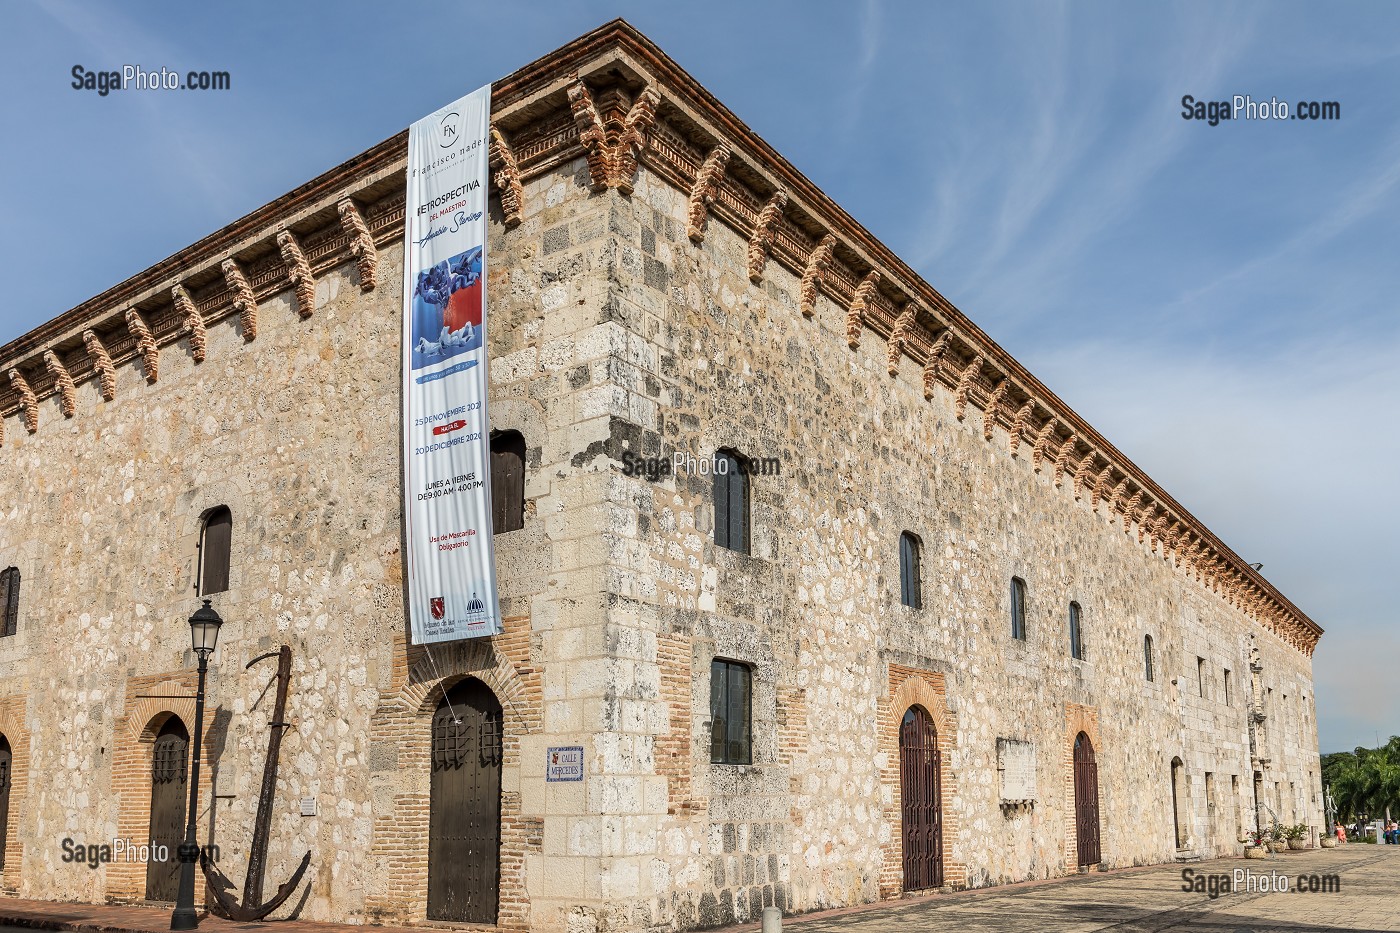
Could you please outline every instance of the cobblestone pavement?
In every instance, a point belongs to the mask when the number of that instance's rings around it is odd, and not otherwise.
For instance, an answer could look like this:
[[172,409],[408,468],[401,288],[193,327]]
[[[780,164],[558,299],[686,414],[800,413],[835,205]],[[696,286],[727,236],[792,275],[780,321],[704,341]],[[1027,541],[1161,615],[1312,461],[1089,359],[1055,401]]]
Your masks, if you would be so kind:
[[[1283,853],[1264,860],[1224,859],[1180,865],[1158,866],[915,899],[887,906],[877,905],[783,920],[792,933],[900,933],[1050,931],[1056,933],[1193,931],[1197,933],[1236,933],[1352,931],[1400,931],[1400,847],[1353,844],[1347,847]],[[1208,894],[1182,891],[1182,872],[1188,867],[1198,874],[1228,874],[1248,868],[1257,878],[1276,871],[1289,877],[1290,891],[1224,893],[1212,900]],[[1299,881],[1310,875],[1338,874],[1341,888],[1337,893],[1313,893],[1296,890]]]

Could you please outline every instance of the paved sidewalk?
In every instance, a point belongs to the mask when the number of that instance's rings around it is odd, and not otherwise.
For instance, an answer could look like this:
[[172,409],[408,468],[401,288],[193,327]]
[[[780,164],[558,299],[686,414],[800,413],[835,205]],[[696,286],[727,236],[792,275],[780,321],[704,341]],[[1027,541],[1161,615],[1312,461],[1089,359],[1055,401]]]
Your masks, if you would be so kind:
[[[75,931],[79,933],[169,933],[171,912],[169,908],[138,906],[118,906],[55,902],[0,897],[0,931],[8,926],[42,930]],[[226,920],[201,913],[199,930],[209,933],[247,933],[254,930],[263,933],[347,933],[370,930],[376,933],[424,933],[424,929],[383,926],[370,927],[306,921],[290,921],[269,923],[245,923]],[[490,931],[494,927],[475,927]]]
[[[1400,847],[1353,844],[1347,847],[1284,853],[1264,860],[1230,859],[1147,867],[921,898],[783,919],[793,933],[937,933],[1048,931],[1055,933],[1194,931],[1198,933],[1329,933],[1339,931],[1400,931]],[[1257,878],[1275,871],[1289,876],[1289,892],[1224,893],[1213,899],[1208,894],[1182,891],[1182,873],[1187,867],[1197,874],[1227,874],[1248,868]],[[1341,888],[1337,893],[1312,893],[1296,890],[1300,876],[1338,874]]]

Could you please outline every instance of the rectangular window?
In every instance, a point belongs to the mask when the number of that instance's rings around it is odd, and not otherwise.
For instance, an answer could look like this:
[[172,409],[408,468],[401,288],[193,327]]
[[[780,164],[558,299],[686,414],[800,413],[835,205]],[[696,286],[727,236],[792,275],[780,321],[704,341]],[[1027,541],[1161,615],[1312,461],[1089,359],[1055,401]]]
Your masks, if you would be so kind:
[[[0,573],[0,623],[0,637],[16,635],[17,631],[17,623],[20,582],[20,571],[15,567],[10,567]],[[1,834],[4,827],[0,827]]]
[[1230,669],[1224,669],[1223,676],[1224,701],[1227,706],[1232,705],[1232,675]]
[[1019,640],[1026,640],[1025,608],[1025,582],[1017,577],[1013,577],[1011,583],[1011,621],[1012,637]]
[[711,674],[711,703],[712,737],[711,762],[718,764],[751,764],[751,693],[752,673],[749,665],[717,658],[712,661]]
[[1198,667],[1197,666],[1198,679],[1198,690],[1199,696],[1203,698],[1206,696],[1204,676],[1205,664],[1205,659],[1197,657]]

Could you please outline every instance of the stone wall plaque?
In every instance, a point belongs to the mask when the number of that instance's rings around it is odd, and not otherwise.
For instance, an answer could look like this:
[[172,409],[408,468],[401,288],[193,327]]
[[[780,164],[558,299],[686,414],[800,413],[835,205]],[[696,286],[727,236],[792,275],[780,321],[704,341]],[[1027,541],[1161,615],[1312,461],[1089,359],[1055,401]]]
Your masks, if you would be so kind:
[[997,738],[997,766],[1001,789],[1001,800],[1003,804],[1020,804],[1032,802],[1037,798],[1036,781],[1036,756],[1034,743],[1013,739]]
[[580,745],[568,747],[549,747],[547,755],[546,782],[577,782],[583,780],[583,749]]

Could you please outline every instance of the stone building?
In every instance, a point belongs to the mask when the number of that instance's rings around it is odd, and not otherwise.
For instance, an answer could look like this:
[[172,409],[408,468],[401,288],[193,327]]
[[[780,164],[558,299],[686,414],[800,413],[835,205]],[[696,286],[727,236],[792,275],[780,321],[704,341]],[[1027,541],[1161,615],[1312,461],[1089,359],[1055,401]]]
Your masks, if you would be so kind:
[[[2,435],[0,714],[4,894],[57,900],[135,902],[163,897],[159,864],[65,860],[75,846],[151,840],[183,780],[193,718],[194,664],[186,619],[205,592],[227,622],[211,664],[198,823],[227,877],[242,886],[269,730],[269,664],[247,662],[286,643],[294,662],[265,883],[274,891],[309,849],[312,864],[292,904],[305,919],[403,923],[439,918],[559,932],[706,927],[752,918],[767,904],[792,913],[899,896],[905,889],[960,888],[1236,851],[1255,818],[1321,824],[1311,655],[1322,630],[1143,472],[647,40],[616,21],[494,84],[489,258],[491,418],[502,476],[515,468],[519,491],[497,516],[496,549],[506,634],[426,649],[409,644],[403,592],[399,359],[406,141],[402,133],[0,348]],[[430,861],[452,766],[491,786],[485,855],[458,865]],[[582,747],[582,781],[547,780],[550,749]],[[443,907],[429,889],[467,883],[472,904]],[[473,710],[477,732],[454,732],[444,697]]]

